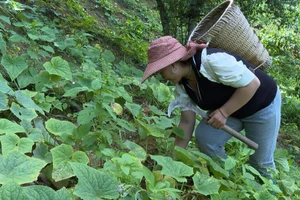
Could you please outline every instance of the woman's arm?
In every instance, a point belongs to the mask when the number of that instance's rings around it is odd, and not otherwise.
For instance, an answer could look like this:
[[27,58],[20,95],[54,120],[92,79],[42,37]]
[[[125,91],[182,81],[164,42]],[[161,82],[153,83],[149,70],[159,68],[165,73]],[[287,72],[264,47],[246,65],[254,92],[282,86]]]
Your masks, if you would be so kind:
[[260,83],[259,79],[255,76],[253,80],[247,85],[243,87],[237,88],[230,99],[220,108],[223,113],[227,116],[231,115],[233,113],[239,109],[243,106],[253,97],[260,85]]
[[192,136],[194,129],[196,118],[196,114],[192,111],[182,111],[181,114],[180,122],[178,126],[179,128],[183,129],[185,134],[185,138],[181,138],[178,136],[176,136],[175,141],[175,146],[181,146],[179,147],[185,148],[190,140]]
[[236,90],[228,101],[222,106],[221,107],[210,114],[210,119],[206,122],[215,128],[221,128],[225,125],[226,121],[226,118],[246,104],[253,96],[259,87],[260,83],[259,79],[255,76],[253,80],[247,85],[243,87],[237,88]]

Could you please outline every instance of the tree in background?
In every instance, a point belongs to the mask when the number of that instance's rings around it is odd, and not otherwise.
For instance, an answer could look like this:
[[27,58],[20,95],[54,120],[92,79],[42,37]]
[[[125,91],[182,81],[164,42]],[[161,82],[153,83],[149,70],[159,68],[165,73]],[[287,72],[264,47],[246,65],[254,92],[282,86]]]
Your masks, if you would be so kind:
[[[211,11],[215,7],[225,1],[217,0],[173,0],[156,0],[158,10],[160,14],[163,31],[163,35],[171,35],[176,38],[183,43],[184,43],[193,29],[207,13]],[[257,15],[258,13],[267,15],[280,20],[280,25],[286,25],[290,24],[291,16],[297,15],[298,18],[300,13],[296,14],[295,7],[299,4],[298,0],[285,0],[281,1],[277,0],[263,0],[265,1],[257,0],[237,0],[233,2],[235,2],[241,9],[243,13],[250,22],[250,24],[254,26],[259,29],[262,25],[251,23],[257,20]],[[290,15],[286,15],[286,11],[289,11]]]
[[[184,43],[186,40],[189,34],[197,24],[201,18],[205,16],[205,15],[209,10],[209,8],[205,8],[206,5],[211,3],[201,0],[188,0],[190,1],[182,0],[177,1],[173,0],[156,0],[157,4],[157,8],[160,14],[163,31],[163,35],[171,35],[176,38],[180,41]],[[215,2],[220,2],[219,0]]]

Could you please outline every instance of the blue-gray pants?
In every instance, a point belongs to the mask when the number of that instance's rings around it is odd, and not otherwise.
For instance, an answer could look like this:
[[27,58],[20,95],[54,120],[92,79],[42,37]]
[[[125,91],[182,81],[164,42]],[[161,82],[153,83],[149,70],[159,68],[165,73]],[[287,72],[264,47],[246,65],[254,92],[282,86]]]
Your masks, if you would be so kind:
[[[257,112],[251,116],[247,117],[243,119],[237,119],[230,116],[227,120],[227,125],[239,132],[245,129],[246,137],[247,137],[257,143],[259,146],[255,153],[250,156],[249,160],[250,164],[254,167],[264,175],[269,176],[265,168],[271,168],[275,169],[274,157],[273,157],[276,146],[276,143],[280,125],[281,113],[281,96],[280,91],[278,88],[276,96],[271,104],[265,108]],[[219,129],[215,129],[209,125],[205,124],[205,119],[202,119],[197,127],[195,132],[196,140],[198,144],[200,151],[212,157],[217,156],[224,158],[227,156],[224,149],[225,144],[232,136],[228,134],[224,131]]]

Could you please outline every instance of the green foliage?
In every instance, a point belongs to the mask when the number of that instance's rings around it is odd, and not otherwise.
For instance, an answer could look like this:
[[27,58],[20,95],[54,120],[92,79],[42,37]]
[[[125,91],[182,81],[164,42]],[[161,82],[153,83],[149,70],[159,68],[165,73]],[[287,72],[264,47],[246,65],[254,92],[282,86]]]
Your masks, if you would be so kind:
[[34,143],[31,139],[27,138],[19,138],[17,135],[13,134],[5,134],[7,135],[0,136],[1,138],[2,151],[2,155],[5,156],[9,155],[12,151],[17,151],[23,153],[30,153],[33,145]]
[[[128,55],[134,59],[142,63],[146,63],[146,51],[148,44],[147,40],[154,38],[156,33],[160,33],[161,29],[160,24],[156,22],[159,18],[157,13],[152,11],[148,8],[146,4],[138,0],[128,1],[117,1],[117,4],[114,1],[98,0],[97,1],[96,9],[100,8],[110,23],[105,27],[103,31],[107,37],[111,38],[115,45],[122,47],[118,50],[126,49],[124,53]],[[121,9],[122,6],[125,6],[125,8]]]
[[115,157],[108,161],[104,164],[104,169],[113,173],[115,177],[118,177],[121,181],[121,182],[130,184],[135,185],[139,184],[141,181],[143,177],[143,166],[138,158],[129,154],[125,153],[120,157]]
[[59,57],[53,57],[51,60],[51,62],[47,62],[43,65],[48,73],[51,75],[55,75],[59,76],[68,80],[72,80],[72,75],[68,62]]
[[10,121],[6,119],[0,119],[0,128],[1,132],[0,133],[3,134],[12,134],[20,132],[24,132],[24,128],[16,123]]
[[150,157],[158,163],[158,164],[162,166],[162,168],[161,173],[168,176],[172,176],[174,178],[179,182],[187,182],[186,178],[184,177],[191,176],[193,173],[193,168],[190,167],[181,162],[173,161],[173,159],[169,157],[161,156],[158,155],[154,156],[154,155]]
[[201,173],[197,172],[196,173],[193,177],[193,181],[195,185],[195,187],[200,194],[207,195],[211,195],[220,193],[218,191],[221,185],[219,181],[218,180],[214,178],[204,174],[199,174]]
[[[253,151],[234,139],[225,146],[229,156],[224,160],[215,160],[199,151],[192,141],[186,149],[174,147],[172,133],[183,137],[182,130],[177,127],[178,116],[167,118],[165,109],[172,97],[172,88],[152,78],[140,85],[142,71],[131,65],[132,61],[143,65],[146,61],[146,48],[149,40],[160,34],[161,28],[158,21],[159,15],[150,5],[138,0],[114,1],[97,1],[88,5],[104,13],[101,20],[90,15],[79,1],[69,0],[63,4],[59,1],[26,1],[28,5],[12,1],[1,2],[0,31],[1,70],[0,83],[0,140],[1,144],[0,167],[0,199],[171,199],[275,199],[298,199],[300,194],[300,168],[295,163],[299,150],[293,145],[293,155],[289,149],[278,148],[275,155],[277,167],[277,185],[264,177],[246,162]],[[279,84],[283,98],[282,120],[283,124],[282,131],[294,139],[296,144],[299,140],[295,133],[299,133],[299,75],[297,71],[299,64],[299,35],[291,23],[282,23],[281,19],[271,18],[274,23],[270,23],[269,16],[262,12],[258,15],[253,15],[252,19],[264,25],[259,35],[273,56],[273,65],[269,72],[273,75]],[[289,9],[284,12],[290,21],[296,15]],[[263,3],[259,9],[268,9]],[[110,44],[109,48],[105,47],[105,41]]]
[[[0,167],[1,171],[1,178],[0,183],[3,184],[7,183],[11,181],[15,182],[19,184],[29,183],[37,179],[39,172],[46,164],[44,161],[38,159],[32,158],[23,154],[21,151],[14,151],[14,150],[8,155],[0,155],[1,165]],[[7,144],[2,139],[1,137],[1,143]]]
[[62,145],[54,147],[51,151],[52,156],[53,160],[53,165],[52,178],[56,181],[60,181],[71,177],[75,175],[74,174],[71,169],[70,162],[75,162],[87,164],[89,162],[89,158],[87,156],[84,152],[80,151],[73,152],[72,146],[63,144]]
[[79,179],[78,184],[75,188],[74,194],[82,198],[83,199],[88,199],[86,200],[93,199],[99,199],[103,198],[108,199],[116,199],[120,196],[117,189],[119,184],[120,184],[118,180],[113,176],[105,171],[101,170],[97,170],[93,168],[87,166],[83,164],[77,163],[70,163],[72,168],[73,169],[75,174],[78,178]]
[[3,185],[0,189],[0,195],[1,199],[5,200],[14,199],[19,199],[26,200],[35,199],[56,200],[71,199],[75,199],[71,194],[69,191],[64,188],[60,190],[56,191],[48,187],[42,186],[30,186],[22,187],[16,183],[11,181],[6,184]]
[[13,80],[14,80],[28,67],[26,62],[25,61],[25,60],[20,57],[15,57],[13,58],[6,54],[2,57],[1,63],[4,67],[9,75],[12,81]]

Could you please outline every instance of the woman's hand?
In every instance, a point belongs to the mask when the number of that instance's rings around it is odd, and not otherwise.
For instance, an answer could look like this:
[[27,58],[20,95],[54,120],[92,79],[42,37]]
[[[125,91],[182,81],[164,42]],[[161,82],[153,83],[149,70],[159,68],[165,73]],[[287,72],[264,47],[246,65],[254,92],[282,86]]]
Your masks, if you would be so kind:
[[217,129],[222,129],[226,123],[227,119],[227,117],[224,112],[223,113],[221,109],[217,109],[208,115],[209,117],[206,121],[206,123]]

